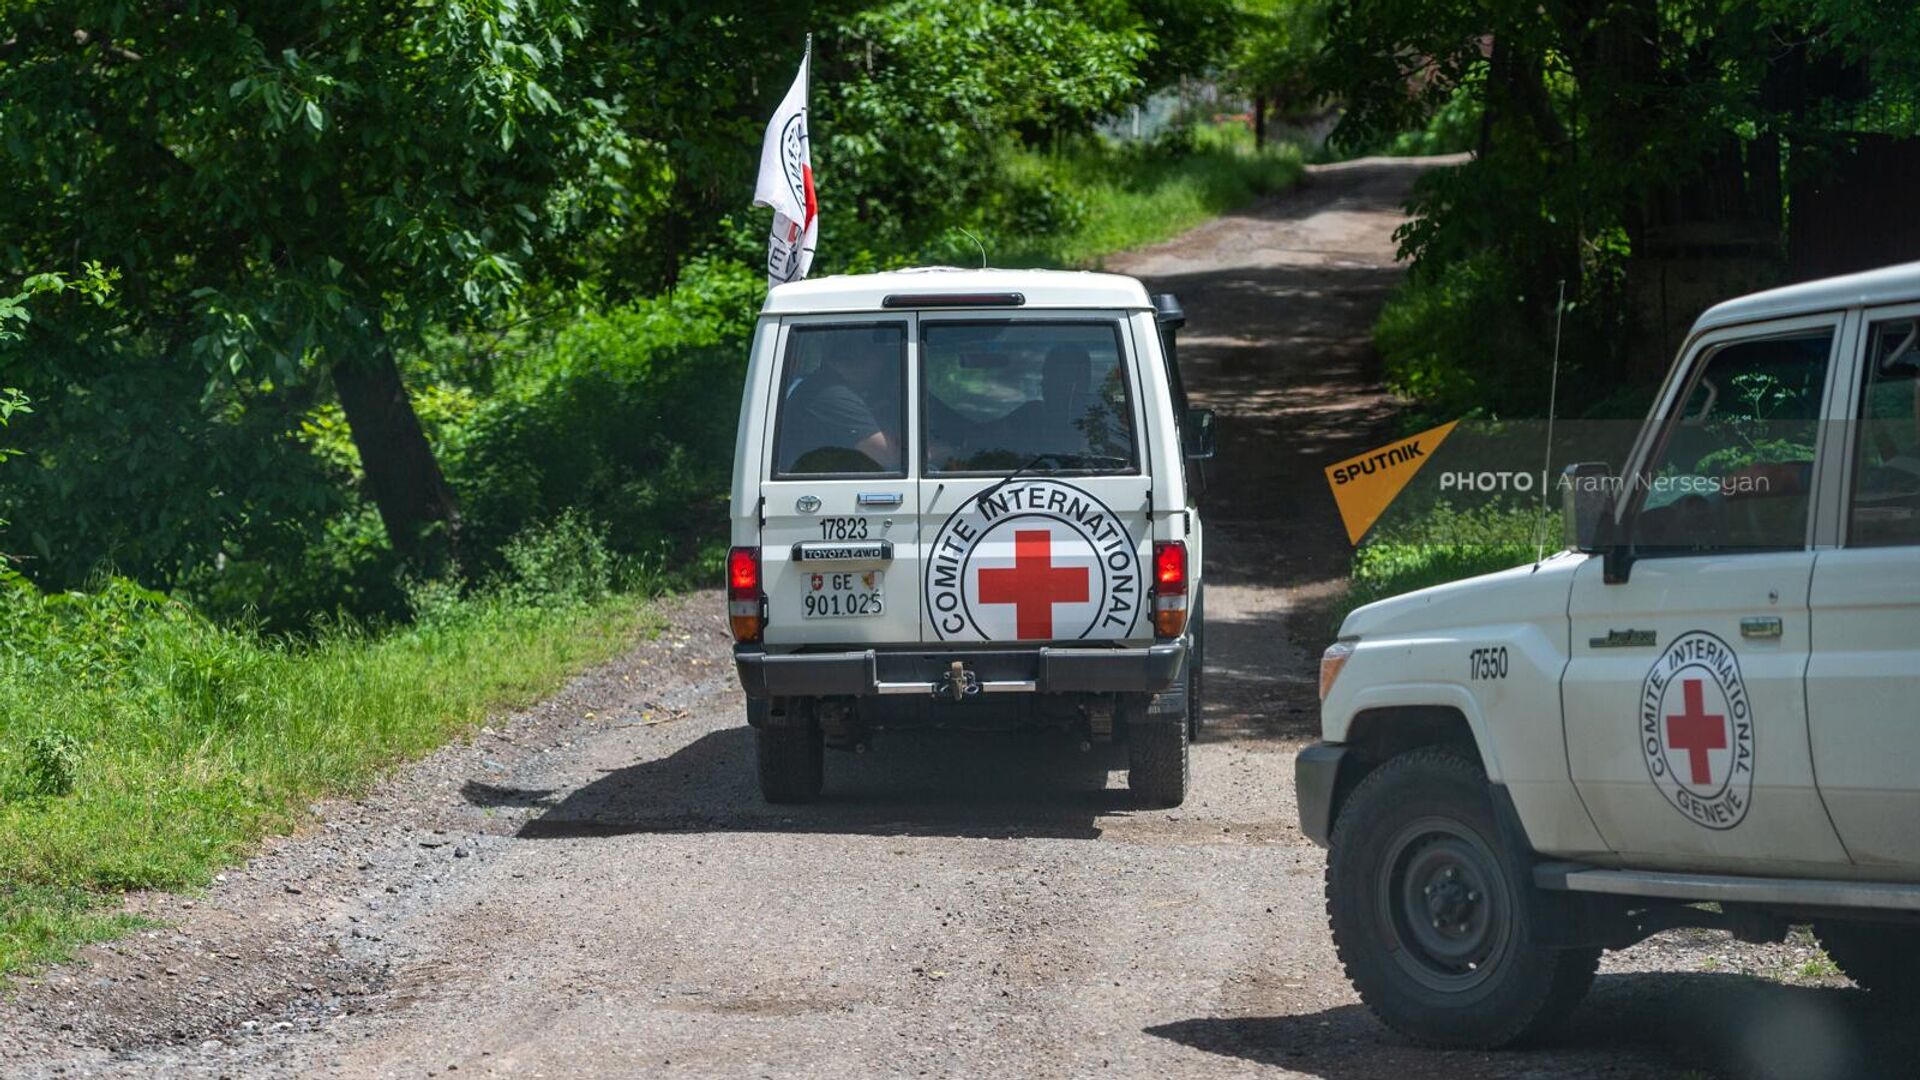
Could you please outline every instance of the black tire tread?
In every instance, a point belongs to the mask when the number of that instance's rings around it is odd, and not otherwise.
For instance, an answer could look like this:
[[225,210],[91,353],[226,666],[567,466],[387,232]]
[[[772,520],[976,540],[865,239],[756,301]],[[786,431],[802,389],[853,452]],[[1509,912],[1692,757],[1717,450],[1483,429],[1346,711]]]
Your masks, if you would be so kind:
[[767,802],[777,804],[803,803],[815,801],[822,792],[824,776],[824,744],[818,727],[811,722],[789,726],[762,726],[756,729],[756,753],[758,778],[762,794]]
[[[1585,996],[1597,972],[1601,949],[1536,949],[1532,958],[1541,968],[1532,975],[1538,989],[1518,997],[1521,1004],[1474,1025],[1457,1016],[1435,1015],[1418,1026],[1396,1021],[1394,1006],[1385,1000],[1393,990],[1375,976],[1361,943],[1342,930],[1333,853],[1355,841],[1357,831],[1368,827],[1372,802],[1384,799],[1388,805],[1405,805],[1411,801],[1394,787],[1420,781],[1463,784],[1483,790],[1488,781],[1479,763],[1448,749],[1435,747],[1410,751],[1388,760],[1368,774],[1346,799],[1332,833],[1324,882],[1326,907],[1338,957],[1361,999],[1381,1022],[1420,1044],[1445,1047],[1491,1049],[1532,1040],[1562,1021]],[[1487,832],[1498,847],[1498,832],[1493,828],[1489,802]],[[1508,852],[1510,867],[1518,872],[1525,868]]]
[[1127,734],[1129,757],[1128,785],[1139,805],[1148,808],[1172,808],[1183,804],[1190,784],[1190,745],[1188,725],[1183,721],[1169,723],[1144,724],[1133,727]]

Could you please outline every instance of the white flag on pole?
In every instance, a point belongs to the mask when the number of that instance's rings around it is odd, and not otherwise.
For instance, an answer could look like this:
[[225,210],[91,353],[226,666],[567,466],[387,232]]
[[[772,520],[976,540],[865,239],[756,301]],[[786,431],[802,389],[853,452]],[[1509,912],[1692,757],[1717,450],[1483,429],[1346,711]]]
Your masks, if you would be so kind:
[[808,134],[806,100],[811,43],[797,76],[766,128],[753,204],[774,209],[767,266],[769,287],[805,278],[814,256],[818,225]]

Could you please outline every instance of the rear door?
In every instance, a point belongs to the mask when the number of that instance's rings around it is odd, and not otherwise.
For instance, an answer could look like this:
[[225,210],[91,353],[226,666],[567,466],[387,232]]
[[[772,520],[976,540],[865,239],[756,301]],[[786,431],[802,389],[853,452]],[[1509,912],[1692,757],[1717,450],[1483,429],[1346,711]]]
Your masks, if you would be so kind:
[[1087,643],[1152,638],[1147,596],[1151,546],[1149,451],[1133,330],[1122,313],[1059,311],[996,317],[960,314],[922,314],[918,326],[917,398],[921,417],[919,500],[924,551],[921,598],[924,634],[927,641]]
[[778,375],[773,382],[761,496],[762,573],[769,607],[764,639],[772,646],[910,643],[920,637],[919,550],[909,402],[915,388],[910,356],[916,320],[909,314],[788,317],[780,328]]

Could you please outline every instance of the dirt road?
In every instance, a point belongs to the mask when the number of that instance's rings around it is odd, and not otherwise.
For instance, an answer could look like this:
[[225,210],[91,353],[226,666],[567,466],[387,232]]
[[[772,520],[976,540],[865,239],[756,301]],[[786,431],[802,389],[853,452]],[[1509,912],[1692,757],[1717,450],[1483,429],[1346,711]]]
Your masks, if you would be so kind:
[[0,1006],[0,1075],[709,1076],[1021,1075],[1610,1076],[1816,1071],[1851,1064],[1853,1052],[1912,1055],[1806,945],[1735,947],[1718,935],[1671,936],[1613,958],[1571,1029],[1544,1048],[1498,1055],[1436,1053],[1405,1046],[1357,1005],[1330,948],[1320,896],[1323,859],[1295,830],[1290,759],[1314,725],[1312,649],[1322,634],[1299,613],[1338,584],[1344,545],[1319,467],[1373,442],[1390,413],[1373,375],[1366,328],[1395,277],[1390,234],[1418,163],[1375,161],[1315,169],[1304,188],[1113,264],[1183,296],[1195,395],[1222,411],[1222,445],[1209,496],[1210,729],[1194,751],[1194,795],[1178,812],[1133,811],[1113,762],[1063,747],[900,740],[829,760],[829,799],[815,807],[771,808],[759,800],[717,599],[698,595],[667,607],[672,629],[545,703],[407,770],[362,801],[322,805],[304,834],[275,844],[200,897],[141,900],[164,923],[18,986]]

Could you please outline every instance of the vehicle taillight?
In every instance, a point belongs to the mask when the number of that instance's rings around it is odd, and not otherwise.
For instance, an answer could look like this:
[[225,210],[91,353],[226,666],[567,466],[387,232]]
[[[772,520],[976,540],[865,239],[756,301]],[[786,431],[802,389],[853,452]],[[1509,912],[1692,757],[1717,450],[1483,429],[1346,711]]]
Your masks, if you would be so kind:
[[728,608],[731,632],[738,642],[754,642],[760,640],[764,624],[764,595],[762,590],[760,570],[760,550],[756,547],[735,547],[730,549],[727,560]]
[[1175,541],[1155,542],[1153,561],[1153,613],[1156,636],[1169,639],[1179,637],[1184,631],[1188,613],[1188,573],[1186,549],[1183,542]]

